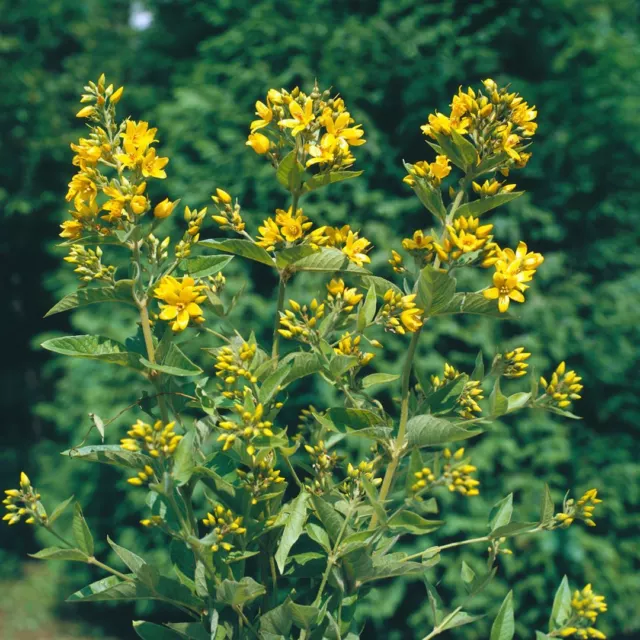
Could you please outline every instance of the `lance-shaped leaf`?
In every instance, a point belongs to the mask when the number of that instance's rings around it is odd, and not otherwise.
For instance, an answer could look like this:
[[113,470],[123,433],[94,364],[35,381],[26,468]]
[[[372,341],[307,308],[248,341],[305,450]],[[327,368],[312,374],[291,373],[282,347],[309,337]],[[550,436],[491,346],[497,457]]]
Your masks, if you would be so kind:
[[500,417],[508,412],[508,399],[502,392],[500,386],[500,378],[498,377],[495,381],[494,386],[489,398],[489,404],[491,417],[494,418]]
[[512,640],[515,633],[515,624],[513,606],[513,595],[510,590],[502,603],[491,629],[490,640]]
[[[345,518],[335,509],[333,505],[326,501],[325,499],[312,494],[311,499],[316,513],[333,544],[335,544],[338,537],[343,529]],[[353,532],[348,525],[344,529],[345,535],[351,535]]]
[[489,514],[489,528],[491,532],[510,523],[513,511],[513,494],[511,493],[508,495],[493,506]]
[[84,288],[65,296],[48,311],[45,317],[76,308],[100,302],[121,302],[134,305],[132,294],[132,280],[120,280],[112,287]]
[[464,162],[466,171],[468,172],[472,169],[477,166],[479,158],[475,146],[467,139],[454,130],[452,130],[451,135],[452,140]]
[[402,290],[394,283],[382,277],[371,275],[364,275],[356,274],[355,276],[358,283],[360,283],[362,287],[368,289],[372,286],[374,287],[377,295],[382,297],[390,289],[394,290],[394,294],[403,294]]
[[292,364],[286,377],[283,382],[285,386],[300,378],[319,372],[322,368],[322,364],[315,354],[304,352],[295,352],[284,357],[281,361],[282,365]]
[[160,363],[152,363],[144,357],[140,359],[141,363],[148,368],[170,375],[177,376],[193,376],[202,373],[202,369],[190,360],[180,349],[175,343],[170,343],[166,354]]
[[74,516],[72,524],[72,528],[74,540],[78,548],[83,552],[89,556],[93,556],[94,552],[94,545],[93,538],[82,512],[80,504],[76,502],[74,508]]
[[270,254],[263,248],[248,240],[236,239],[229,239],[225,240],[204,240],[199,242],[198,246],[236,255],[274,267],[274,261]]
[[416,303],[420,308],[424,310],[425,316],[429,316],[436,315],[449,305],[455,293],[456,284],[456,280],[447,274],[439,271],[429,265],[422,269],[416,285]]
[[540,510],[540,524],[545,524],[549,522],[553,519],[555,511],[554,504],[548,484],[546,482],[544,485],[541,501]]
[[365,299],[358,312],[357,321],[357,330],[360,332],[364,330],[374,319],[376,311],[376,293],[375,286],[372,284],[369,288]]
[[29,556],[36,559],[49,560],[57,560],[72,561],[87,562],[88,558],[88,555],[79,549],[72,549],[56,547],[50,547],[41,550],[33,554],[29,554]]
[[239,582],[232,580],[226,579],[221,582],[216,591],[216,599],[232,606],[242,605],[255,599],[263,595],[266,591],[265,587],[254,580],[250,577],[244,577]]
[[301,185],[301,178],[304,171],[304,168],[298,160],[297,155],[297,150],[292,150],[280,163],[276,173],[276,177],[279,183],[286,189],[291,192],[297,191]]
[[329,420],[334,428],[341,432],[347,432],[350,430],[357,430],[385,424],[384,418],[369,410],[363,409],[339,408],[332,408],[326,411],[324,418]]
[[409,420],[406,427],[407,431],[408,447],[420,447],[435,446],[468,439],[481,433],[481,430],[468,430],[449,421],[429,414],[415,416]]
[[570,618],[572,613],[571,602],[571,593],[567,576],[564,576],[562,581],[555,595],[549,622],[549,632],[562,628]]
[[510,523],[496,528],[490,532],[489,537],[492,539],[498,539],[502,537],[513,537],[520,534],[531,531],[536,527],[537,523],[533,522],[510,522]]
[[499,310],[496,300],[486,299],[482,293],[474,292],[464,293],[460,292],[454,295],[447,306],[439,310],[435,315],[442,315],[463,313],[503,319],[514,319],[515,316],[509,311],[502,313]]
[[476,217],[481,215],[511,201],[523,195],[524,191],[516,192],[499,194],[485,198],[478,199],[464,204],[459,207],[456,213],[457,216],[472,216]]
[[143,371],[144,367],[140,362],[140,354],[128,352],[122,344],[108,338],[94,335],[78,335],[55,338],[43,342],[40,346],[55,353],[76,357],[98,360]]
[[306,193],[313,190],[321,188],[330,184],[352,179],[359,176],[364,172],[361,170],[359,171],[332,171],[315,175],[305,182],[302,187],[302,193]]
[[126,451],[121,448],[120,445],[92,445],[88,446],[67,450],[60,454],[90,462],[96,462],[129,469],[139,469],[148,464],[152,463],[152,458],[141,453]]
[[442,630],[446,630],[470,624],[483,618],[483,615],[471,615],[463,611],[458,611],[447,618],[443,623],[441,627]]
[[53,525],[53,524],[63,513],[74,500],[74,496],[72,496],[57,505],[53,511],[49,516],[48,520],[49,526]]
[[315,248],[308,244],[303,244],[287,248],[276,252],[276,266],[281,269],[293,263],[318,251],[317,247]]
[[290,264],[290,268],[296,271],[327,272],[336,272],[340,271],[364,274],[369,275],[369,271],[363,267],[359,267],[350,261],[348,257],[340,250],[332,247],[324,247],[310,255]]
[[444,524],[444,521],[436,520],[427,520],[415,513],[404,510],[397,513],[390,518],[388,522],[388,526],[391,531],[398,533],[408,533],[416,535],[421,535],[432,532]]
[[380,385],[384,385],[398,380],[400,376],[396,374],[379,373],[375,373],[367,376],[362,379],[362,389],[368,389],[374,386]]
[[287,558],[292,547],[303,532],[307,514],[307,504],[310,494],[303,490],[299,494],[292,502],[290,511],[275,556],[276,563],[281,574],[283,574]]
[[133,621],[132,624],[134,630],[138,636],[144,640],[183,640],[188,637],[173,630],[167,627],[153,623],[144,621]]
[[201,256],[189,257],[181,262],[180,267],[191,276],[195,278],[203,278],[219,272],[233,259],[233,256],[225,255],[205,255]]

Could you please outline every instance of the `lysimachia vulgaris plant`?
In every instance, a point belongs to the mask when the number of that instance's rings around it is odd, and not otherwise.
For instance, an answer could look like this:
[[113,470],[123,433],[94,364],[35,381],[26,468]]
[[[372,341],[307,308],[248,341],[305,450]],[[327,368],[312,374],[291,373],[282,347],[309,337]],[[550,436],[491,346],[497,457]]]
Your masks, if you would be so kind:
[[[415,358],[423,327],[448,314],[472,314],[505,319],[522,302],[544,258],[524,243],[504,248],[484,214],[522,195],[508,178],[528,163],[537,110],[516,93],[487,79],[479,89],[458,90],[448,115],[435,112],[422,129],[434,157],[407,165],[406,182],[428,212],[422,229],[408,230],[391,255],[388,279],[369,271],[371,244],[358,228],[328,226],[303,214],[306,194],[358,176],[352,167],[366,135],[342,97],[327,90],[271,89],[257,107],[246,145],[271,164],[283,192],[283,207],[257,221],[245,221],[240,202],[224,189],[212,184],[212,207],[184,208],[185,232],[178,238],[160,236],[163,220],[178,213],[179,202],[154,197],[167,173],[155,127],[115,115],[124,90],[106,84],[104,76],[86,86],[78,116],[89,126],[87,135],[72,146],[76,171],[66,197],[72,211],[60,234],[81,286],[55,305],[50,315],[91,304],[130,305],[139,318],[126,345],[104,336],[80,335],[48,339],[42,346],[53,352],[127,367],[139,375],[139,401],[106,420],[91,413],[97,444],[81,443],[64,454],[72,459],[123,468],[122,492],[146,492],[146,509],[140,513],[140,536],[153,527],[165,538],[165,564],[158,567],[118,544],[117,530],[107,541],[119,559],[115,568],[95,556],[93,537],[79,504],[69,499],[50,512],[25,473],[4,500],[10,526],[22,522],[44,528],[57,542],[33,557],[87,563],[101,572],[100,579],[69,596],[73,602],[154,599],[176,608],[167,624],[133,621],[136,633],[144,639],[357,639],[362,631],[356,613],[359,600],[378,582],[408,576],[422,578],[433,625],[419,636],[426,640],[477,620],[472,601],[491,582],[512,537],[538,535],[582,522],[592,527],[598,499],[595,488],[557,508],[546,485],[537,522],[513,521],[513,495],[506,496],[489,512],[486,536],[450,541],[440,533],[447,514],[438,515],[437,497],[445,491],[464,501],[480,494],[484,469],[475,468],[469,446],[496,418],[530,409],[576,418],[569,410],[582,392],[581,378],[562,363],[546,378],[537,378],[524,346],[514,345],[486,365],[479,354],[472,372],[447,363],[442,371],[425,372]],[[233,259],[248,259],[274,271],[278,280],[271,344],[260,344],[244,319],[235,319],[221,270]],[[605,604],[588,586],[572,595],[565,578],[556,597],[548,630],[536,638],[604,638],[594,625]],[[460,607],[443,605],[435,587],[440,556],[466,544],[487,555],[486,571],[478,575],[464,562],[460,572],[467,593]],[[367,370],[383,346],[385,331],[406,340],[404,364],[396,376]],[[333,387],[334,407],[295,406],[295,386],[310,375]],[[494,614],[491,639],[510,640],[515,634],[511,592]],[[303,300],[288,299],[287,287],[299,272],[309,272],[318,284]],[[455,272],[479,268],[486,285],[481,291],[459,291]],[[398,409],[378,398],[398,381]],[[349,442],[365,439],[367,455],[355,460]],[[70,531],[59,528],[58,517],[73,503]],[[501,389],[524,378],[524,389],[505,395]],[[301,417],[293,423],[282,418],[285,404]],[[115,422],[128,424],[119,435],[107,428]],[[421,550],[409,554],[401,549],[409,541]],[[129,272],[122,275],[121,255],[128,256]]]

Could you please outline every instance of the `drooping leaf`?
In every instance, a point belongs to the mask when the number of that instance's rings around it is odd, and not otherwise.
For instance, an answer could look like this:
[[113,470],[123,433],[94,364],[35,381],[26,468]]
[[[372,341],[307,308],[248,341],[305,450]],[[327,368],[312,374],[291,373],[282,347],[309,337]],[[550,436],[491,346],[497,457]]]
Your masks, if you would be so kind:
[[510,590],[503,601],[491,628],[490,640],[512,640],[515,633],[515,623],[513,607],[513,594]]
[[513,200],[524,194],[524,191],[514,192],[499,194],[475,200],[464,204],[459,207],[457,211],[457,216],[472,216],[476,217],[481,215]]
[[309,493],[303,490],[298,495],[292,502],[290,511],[275,556],[276,563],[281,574],[283,574],[287,558],[292,547],[303,532],[307,514],[307,503],[309,499]]
[[225,240],[203,240],[198,243],[198,246],[236,255],[274,267],[274,261],[270,254],[263,248],[248,240],[236,239],[227,239]]
[[429,414],[415,416],[409,420],[406,427],[407,431],[408,447],[420,447],[435,446],[468,439],[477,435],[482,432],[479,430],[468,430],[442,418],[439,418]]
[[444,524],[444,521],[436,520],[427,520],[415,513],[406,510],[402,510],[392,516],[388,522],[388,526],[391,531],[398,533],[408,533],[416,535],[422,535],[434,531]]
[[139,469],[152,462],[151,458],[142,453],[126,451],[121,448],[120,445],[92,445],[64,451],[61,455],[65,455],[70,457],[92,462],[96,462],[129,469]]
[[489,535],[490,539],[497,539],[503,537],[512,537],[534,529],[538,523],[530,522],[510,522],[510,523],[497,528],[491,531]]
[[450,304],[455,292],[456,284],[456,280],[447,274],[433,268],[432,266],[428,265],[421,270],[416,286],[416,303],[424,312],[425,317],[436,315]]
[[55,314],[95,303],[106,302],[120,302],[135,305],[132,295],[132,280],[120,280],[112,287],[84,288],[67,295],[58,302],[43,317],[47,317]]
[[72,549],[56,547],[50,547],[41,550],[33,554],[29,554],[29,556],[36,559],[49,560],[56,560],[73,561],[86,562],[88,559],[88,555],[79,549]]
[[140,362],[140,354],[128,352],[122,344],[108,338],[92,335],[77,335],[48,339],[40,345],[44,348],[55,353],[76,357],[98,360],[143,371],[143,366]]
[[74,506],[74,514],[72,528],[74,540],[78,548],[88,556],[93,556],[94,552],[94,545],[93,538],[82,512],[80,504],[76,502]]

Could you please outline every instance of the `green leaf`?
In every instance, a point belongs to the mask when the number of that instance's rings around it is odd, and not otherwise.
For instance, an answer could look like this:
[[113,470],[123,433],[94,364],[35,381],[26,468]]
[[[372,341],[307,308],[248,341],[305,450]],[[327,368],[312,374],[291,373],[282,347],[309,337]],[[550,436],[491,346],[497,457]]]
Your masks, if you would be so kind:
[[152,363],[145,358],[139,358],[142,364],[150,369],[174,376],[190,376],[199,375],[203,370],[191,361],[180,349],[175,343],[170,343],[166,356],[162,359],[162,363]]
[[235,487],[212,469],[201,466],[196,466],[193,470],[193,475],[200,477],[202,482],[218,494],[226,494],[231,497],[235,496]]
[[477,151],[474,145],[460,134],[454,130],[452,130],[451,135],[452,140],[464,162],[466,171],[468,172],[472,169],[477,166],[479,158]]
[[567,576],[565,575],[555,595],[549,622],[549,632],[552,632],[563,627],[571,616],[572,611],[571,606],[571,593]]
[[468,589],[475,579],[476,575],[475,571],[463,560],[461,567],[461,579]]
[[464,293],[460,292],[455,294],[447,306],[434,315],[440,315],[464,313],[484,316],[502,319],[513,319],[514,315],[509,311],[502,313],[499,310],[496,300],[490,300],[484,297],[483,293],[471,292]]
[[195,467],[194,450],[195,430],[192,429],[186,433],[179,443],[174,456],[174,463],[172,475],[178,485],[182,486],[189,482],[194,472]]
[[507,203],[523,195],[524,191],[517,192],[513,192],[500,194],[475,200],[464,204],[459,207],[456,213],[457,216],[472,216],[476,217]]
[[285,364],[280,364],[282,365],[261,384],[259,392],[259,401],[265,405],[269,403],[277,394],[287,378],[288,378],[293,366],[289,366]]
[[328,535],[324,529],[318,525],[313,523],[308,523],[305,527],[305,531],[309,538],[315,542],[322,547],[325,551],[330,552],[331,550],[331,545],[330,540]]
[[298,191],[301,185],[301,177],[304,171],[304,167],[300,163],[297,158],[297,150],[295,149],[283,158],[279,165],[276,173],[276,177],[279,183],[286,189],[291,192]]
[[422,535],[434,531],[444,524],[444,521],[436,520],[427,520],[415,513],[404,510],[397,513],[390,518],[388,522],[388,526],[390,530],[396,533],[408,533],[416,535]]
[[444,609],[442,601],[434,585],[432,585],[425,577],[424,580],[433,617],[432,621],[434,627],[440,625],[444,617]]
[[369,271],[363,267],[359,267],[350,261],[347,256],[338,249],[331,247],[324,247],[310,255],[298,260],[289,266],[295,271],[325,272],[329,273],[342,271],[347,272],[359,273],[368,275]]
[[33,554],[28,554],[31,558],[46,560],[55,560],[74,561],[87,562],[88,558],[87,554],[78,549],[71,549],[56,547],[50,547],[41,550]]
[[333,356],[329,365],[329,371],[333,378],[338,378],[345,374],[348,371],[358,366],[359,360],[357,356],[353,356],[338,354]]
[[547,483],[545,482],[542,496],[540,508],[540,523],[545,524],[549,522],[553,519],[555,512],[554,503],[551,494],[550,489]]
[[52,513],[49,516],[48,520],[49,526],[53,525],[53,524],[62,514],[73,501],[74,497],[73,495],[56,506]]
[[527,392],[521,392],[510,395],[508,398],[507,409],[507,414],[521,409],[527,406],[531,398],[531,394]]
[[58,302],[46,313],[44,318],[55,314],[91,304],[102,302],[121,302],[135,305],[132,295],[132,280],[119,280],[114,287],[84,288],[80,289],[73,293],[67,295]]
[[[314,508],[332,543],[335,544],[342,529],[344,521],[343,516],[337,512],[333,506],[321,497],[312,494],[311,498]],[[349,536],[352,532],[347,525],[345,532]]]
[[98,360],[142,371],[143,367],[140,362],[140,355],[136,353],[131,353],[121,344],[108,338],[92,335],[79,335],[54,338],[46,341],[41,344],[43,348],[58,354]]
[[287,385],[300,378],[319,372],[322,368],[321,362],[315,354],[304,352],[298,352],[285,356],[281,361],[281,365],[291,364],[288,374],[282,384]]
[[491,630],[490,640],[512,640],[515,633],[515,623],[513,607],[513,594],[510,590],[502,603],[493,624]]
[[292,602],[288,602],[288,610],[291,616],[293,623],[298,627],[302,629],[310,629],[315,624],[319,617],[321,610],[314,606],[302,605]]
[[449,305],[455,293],[456,284],[456,280],[447,274],[433,268],[432,266],[428,265],[421,270],[416,286],[416,304],[423,310],[426,317],[436,315]]
[[134,582],[122,581],[117,576],[110,576],[93,583],[74,593],[66,599],[69,602],[74,602],[81,601],[85,602],[94,601],[121,600],[135,599],[136,593],[136,586]]
[[494,386],[489,398],[490,414],[492,418],[500,417],[508,412],[508,398],[502,394],[500,387],[500,378],[498,377],[495,381]]
[[329,409],[325,412],[325,417],[328,418],[338,431],[343,433],[352,430],[356,430],[370,427],[385,424],[385,419],[370,410],[345,408],[338,407]]
[[536,636],[535,640],[551,640],[551,637],[544,633],[539,631],[536,631]]
[[139,574],[142,567],[146,565],[146,562],[136,554],[118,545],[108,536],[107,537],[108,543],[121,560],[131,571],[137,575]]
[[469,439],[481,433],[481,430],[468,430],[442,418],[439,418],[429,414],[415,416],[409,420],[406,427],[407,431],[408,447],[424,447],[441,445],[447,443]]
[[286,640],[290,638],[290,634],[292,623],[292,618],[289,609],[289,602],[287,601],[262,615],[259,622],[260,640]]
[[373,320],[375,316],[377,299],[375,287],[372,283],[369,288],[364,302],[359,309],[357,319],[357,331],[362,332]]
[[385,523],[387,519],[387,515],[385,510],[378,498],[378,493],[376,489],[366,477],[362,476],[360,480],[362,486],[365,490],[365,494],[377,517],[380,522]]
[[181,268],[194,278],[203,278],[219,272],[233,259],[233,256],[223,255],[206,255],[202,256],[190,257],[182,261]]
[[303,532],[307,514],[307,503],[309,499],[309,493],[303,490],[298,495],[291,503],[291,508],[275,556],[275,560],[281,574],[283,574],[287,558],[292,547]]
[[242,605],[255,599],[265,594],[266,590],[264,586],[258,583],[250,577],[244,577],[238,582],[227,579],[223,580],[217,588],[216,593],[216,599],[232,606]]
[[438,188],[431,188],[427,185],[424,185],[416,182],[413,188],[418,198],[425,208],[433,214],[438,219],[444,221],[446,217],[446,210],[442,198],[442,191]]
[[474,369],[471,376],[471,380],[483,381],[484,376],[484,372],[485,370],[484,365],[484,361],[482,351],[479,351],[475,361]]
[[166,626],[177,632],[186,640],[212,640],[216,637],[204,628],[203,623],[197,622],[191,622],[187,623],[167,623]]
[[74,506],[74,516],[72,526],[73,535],[75,542],[80,550],[89,556],[93,556],[94,552],[94,545],[93,538],[82,512],[80,504],[76,502]]
[[92,445],[65,451],[61,454],[72,458],[92,462],[96,462],[129,469],[134,469],[138,470],[142,467],[152,462],[152,458],[141,453],[125,451],[118,445]]
[[302,193],[306,193],[313,190],[321,188],[330,184],[355,178],[361,175],[364,171],[333,171],[315,175],[305,182],[302,187]]
[[144,640],[182,640],[186,637],[164,626],[144,621],[133,621],[132,623],[134,630],[138,636]]
[[373,386],[386,384],[398,380],[400,376],[396,374],[375,373],[367,376],[362,379],[362,388],[367,389]]
[[382,277],[371,275],[362,275],[356,274],[355,277],[362,287],[368,289],[372,286],[374,287],[377,295],[381,297],[390,289],[394,290],[394,294],[403,294],[403,291],[394,283]]
[[494,505],[491,510],[489,516],[489,527],[490,531],[493,531],[499,527],[502,527],[510,523],[513,511],[513,493],[511,493]]
[[446,620],[442,626],[442,630],[446,630],[470,624],[474,622],[483,618],[485,616],[481,615],[477,616],[471,615],[463,611],[459,611]]
[[234,239],[229,239],[225,240],[203,240],[198,243],[199,247],[209,248],[236,255],[274,267],[274,261],[270,254],[263,248],[248,240]]
[[428,394],[425,400],[431,414],[435,414],[448,413],[455,407],[456,403],[463,391],[469,379],[466,374],[462,374],[453,380],[447,382],[440,388]]
[[444,153],[449,158],[451,162],[464,171],[465,171],[465,162],[460,151],[449,136],[442,133],[434,132],[434,135],[438,144]]
[[537,523],[533,522],[510,522],[510,523],[496,528],[489,533],[489,538],[496,539],[503,537],[512,537],[531,530],[536,527]]
[[276,266],[281,269],[296,261],[312,254],[319,250],[308,244],[302,244],[296,246],[290,247],[276,252]]

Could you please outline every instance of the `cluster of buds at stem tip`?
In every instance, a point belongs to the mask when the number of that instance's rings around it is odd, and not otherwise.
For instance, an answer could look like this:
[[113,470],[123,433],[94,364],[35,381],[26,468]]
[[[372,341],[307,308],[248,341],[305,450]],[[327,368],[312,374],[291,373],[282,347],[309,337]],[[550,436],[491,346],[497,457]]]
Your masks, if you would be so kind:
[[524,347],[517,347],[512,350],[498,355],[494,359],[492,370],[497,375],[501,375],[509,379],[514,379],[522,377],[527,374],[528,364],[526,360],[530,358],[531,353],[524,351]]
[[[176,434],[174,430],[175,422],[170,422],[165,424],[160,420],[156,421],[153,425],[138,420],[127,433],[129,437],[121,440],[120,444],[123,450],[134,452],[144,452],[156,459],[168,459],[173,456],[183,436]],[[153,470],[147,475],[151,476]]]
[[377,487],[382,483],[383,479],[375,476],[375,462],[364,460],[355,466],[348,462],[347,469],[347,475],[346,482],[340,485],[340,490],[353,496],[356,492],[360,493],[363,491],[362,486],[362,480],[366,479],[372,486]]
[[584,387],[580,383],[582,379],[572,370],[566,371],[566,362],[562,361],[553,373],[549,382],[543,377],[540,378],[540,383],[545,391],[545,399],[548,403],[561,409],[565,409],[569,407],[573,401],[581,399],[580,393]]
[[[478,402],[484,399],[483,391],[481,387],[481,382],[477,380],[466,380],[466,381],[456,401],[456,411],[462,418],[471,420],[481,413],[482,409]],[[435,391],[460,378],[463,374],[450,364],[445,362],[443,376],[441,380],[436,374],[431,376],[432,389]]]
[[251,373],[251,364],[256,353],[257,347],[256,343],[248,343],[243,341],[239,347],[225,346],[219,348],[216,354],[216,376],[223,382],[217,387],[225,398],[241,400],[244,396],[244,390],[247,384],[255,384],[258,380],[256,376]]
[[48,521],[46,512],[40,501],[41,496],[32,486],[28,476],[22,471],[20,477],[19,489],[6,489],[3,503],[7,512],[2,519],[10,525],[14,525],[22,520],[27,524],[33,524],[46,525]]
[[281,312],[279,334],[288,339],[293,339],[308,343],[315,342],[316,328],[319,320],[324,316],[325,310],[325,303],[320,303],[314,298],[309,305],[300,305],[296,300],[289,300],[290,309]]
[[162,241],[153,234],[151,233],[143,240],[146,248],[146,253],[151,264],[158,265],[165,261],[168,257],[168,248],[171,240],[169,236],[165,237]]
[[102,264],[102,258],[103,252],[100,246],[96,247],[95,251],[82,245],[75,244],[70,247],[69,255],[64,258],[66,262],[76,265],[74,271],[78,276],[81,282],[85,285],[92,281],[97,280],[104,281],[111,285],[115,284],[115,277],[116,267]]
[[339,460],[337,453],[333,451],[330,452],[324,440],[319,440],[315,445],[305,444],[304,448],[311,458],[313,474],[313,479],[307,485],[310,491],[317,494],[321,494],[326,490],[331,489],[331,481],[333,472]]
[[207,206],[199,210],[195,209],[191,209],[185,206],[184,218],[187,223],[187,229],[184,234],[182,239],[178,242],[175,248],[176,258],[182,259],[188,257],[191,253],[192,247],[199,241],[201,229],[206,217],[207,211]]
[[361,351],[360,345],[363,336],[359,335],[353,336],[350,332],[346,332],[341,337],[337,344],[334,348],[334,352],[339,355],[353,356],[358,358],[358,367],[366,366],[375,356],[374,353]]
[[219,225],[221,229],[229,229],[238,233],[242,233],[245,229],[245,224],[240,213],[241,208],[237,200],[233,205],[231,195],[222,189],[216,187],[216,195],[211,197],[216,207],[216,213],[212,215],[212,219]]
[[596,505],[600,504],[602,500],[597,498],[597,489],[589,489],[579,500],[569,499],[565,500],[562,512],[555,515],[555,521],[561,526],[565,528],[570,526],[576,519],[583,520],[586,525],[594,528],[596,524],[592,518]]
[[568,620],[561,628],[553,633],[559,637],[566,638],[572,637],[578,640],[587,640],[591,639],[600,640],[606,640],[606,635],[597,629],[595,627],[598,615],[607,611],[608,608],[604,596],[598,595],[594,593],[591,584],[587,584],[582,590],[576,590],[573,595],[571,602],[571,612]]
[[363,298],[363,294],[358,291],[355,287],[350,288],[345,286],[344,280],[340,278],[339,279],[333,278],[326,286],[328,292],[327,299],[332,309],[338,312],[350,313]]
[[269,420],[264,420],[264,407],[262,403],[258,403],[253,410],[246,409],[244,405],[239,404],[235,404],[233,410],[240,420],[223,420],[219,421],[217,426],[224,431],[217,439],[218,442],[224,442],[223,447],[223,451],[229,450],[237,439],[245,441],[246,445],[246,450],[249,455],[253,456],[256,450],[252,440],[258,437],[264,437],[268,438],[273,437],[274,433],[272,429],[273,423]]
[[452,492],[456,492],[466,496],[471,497],[479,495],[479,481],[470,475],[478,469],[470,463],[470,459],[463,460],[465,449],[461,448],[453,453],[448,449],[444,449],[443,456],[445,462],[440,473],[436,465],[432,467],[425,467],[414,473],[415,481],[410,490],[416,499],[421,500],[421,494],[437,486],[445,486]]
[[270,452],[259,460],[256,456],[252,456],[251,460],[251,464],[248,471],[238,469],[237,474],[242,481],[242,483],[251,495],[251,504],[256,505],[260,496],[266,494],[273,485],[282,484],[285,480],[280,471],[274,468],[275,456],[273,452]]
[[215,540],[210,549],[215,553],[222,549],[228,552],[233,548],[232,544],[228,542],[228,537],[235,535],[245,535],[247,530],[243,525],[243,517],[235,515],[230,509],[226,509],[221,505],[215,505],[212,512],[208,512],[206,517],[202,521],[205,526],[212,527],[215,535]]

